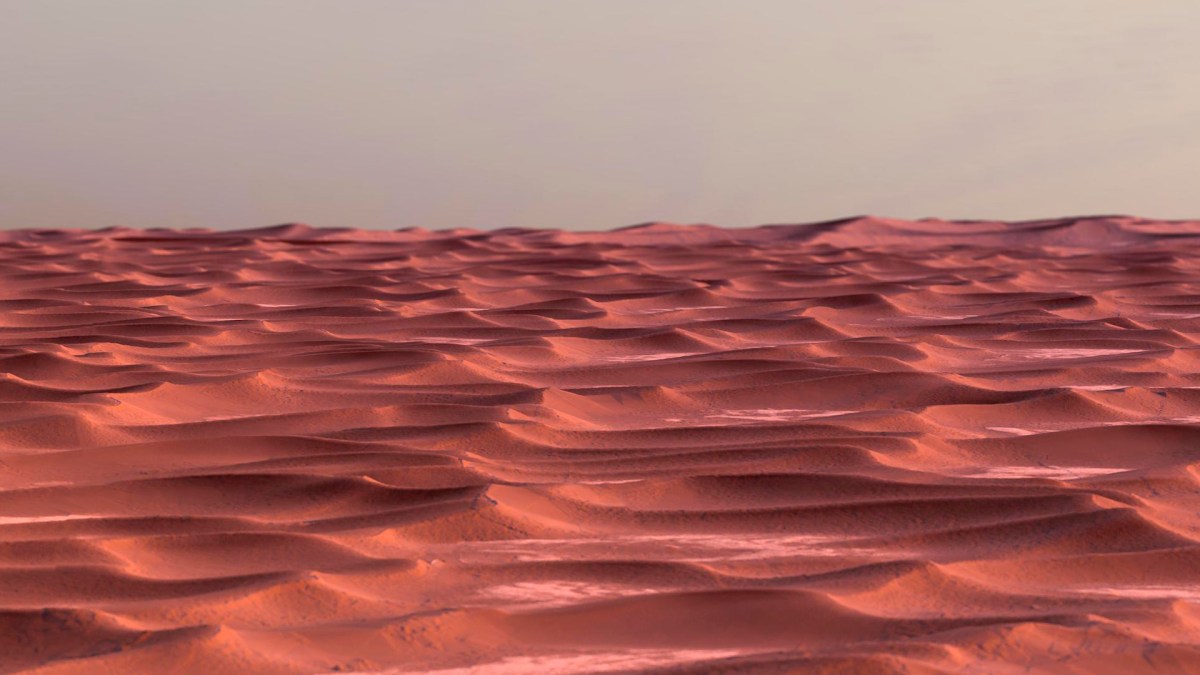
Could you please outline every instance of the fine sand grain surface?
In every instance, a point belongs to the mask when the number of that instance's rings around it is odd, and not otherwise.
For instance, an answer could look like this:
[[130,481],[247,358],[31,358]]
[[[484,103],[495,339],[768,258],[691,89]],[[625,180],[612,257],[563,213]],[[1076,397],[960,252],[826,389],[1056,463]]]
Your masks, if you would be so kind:
[[866,219],[738,230],[653,224],[609,232],[321,230],[295,225],[239,232],[110,230],[0,232],[0,670],[52,673],[568,673],[611,672],[1200,673],[1200,224],[1099,217],[1008,224]]

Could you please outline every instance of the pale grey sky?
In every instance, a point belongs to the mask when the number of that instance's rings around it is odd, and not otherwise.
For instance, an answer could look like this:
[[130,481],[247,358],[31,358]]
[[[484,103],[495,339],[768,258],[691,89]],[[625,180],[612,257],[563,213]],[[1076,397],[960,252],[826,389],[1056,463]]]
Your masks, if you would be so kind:
[[297,221],[323,226],[396,227],[552,227],[599,230],[653,219],[738,226],[817,220],[862,213],[904,217],[1026,218],[1093,213],[1200,218],[1200,2],[1193,0],[168,0],[0,0],[0,227],[247,227]]

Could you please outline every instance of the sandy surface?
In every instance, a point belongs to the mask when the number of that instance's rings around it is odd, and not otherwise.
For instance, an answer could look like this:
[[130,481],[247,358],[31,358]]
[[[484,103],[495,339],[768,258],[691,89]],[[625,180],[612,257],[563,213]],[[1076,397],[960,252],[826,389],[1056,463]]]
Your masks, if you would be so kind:
[[735,231],[658,224],[598,234],[539,231],[366,232],[285,226],[248,232],[134,231],[0,233],[0,669],[51,673],[598,672],[662,669],[672,672],[1200,673],[1200,225],[1095,218],[1011,224],[870,219]]

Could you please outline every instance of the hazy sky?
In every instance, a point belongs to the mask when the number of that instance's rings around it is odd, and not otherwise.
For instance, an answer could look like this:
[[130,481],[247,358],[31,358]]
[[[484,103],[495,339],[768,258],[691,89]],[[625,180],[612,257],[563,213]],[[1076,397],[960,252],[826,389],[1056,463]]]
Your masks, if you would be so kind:
[[0,227],[248,227],[295,221],[326,226],[607,228],[650,220],[742,225],[810,221],[862,213],[909,217],[1026,218],[1094,212],[1200,218],[1200,1],[1179,0],[0,0]]

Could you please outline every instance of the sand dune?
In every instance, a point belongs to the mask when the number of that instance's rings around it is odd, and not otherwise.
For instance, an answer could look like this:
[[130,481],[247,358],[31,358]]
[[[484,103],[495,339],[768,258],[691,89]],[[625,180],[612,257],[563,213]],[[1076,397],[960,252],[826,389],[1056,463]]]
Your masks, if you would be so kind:
[[908,672],[1200,673],[1200,224],[1108,216],[1013,223],[862,218],[738,230],[653,223],[608,232],[316,229],[296,224],[233,232],[141,230],[0,231],[0,672],[132,673]]

